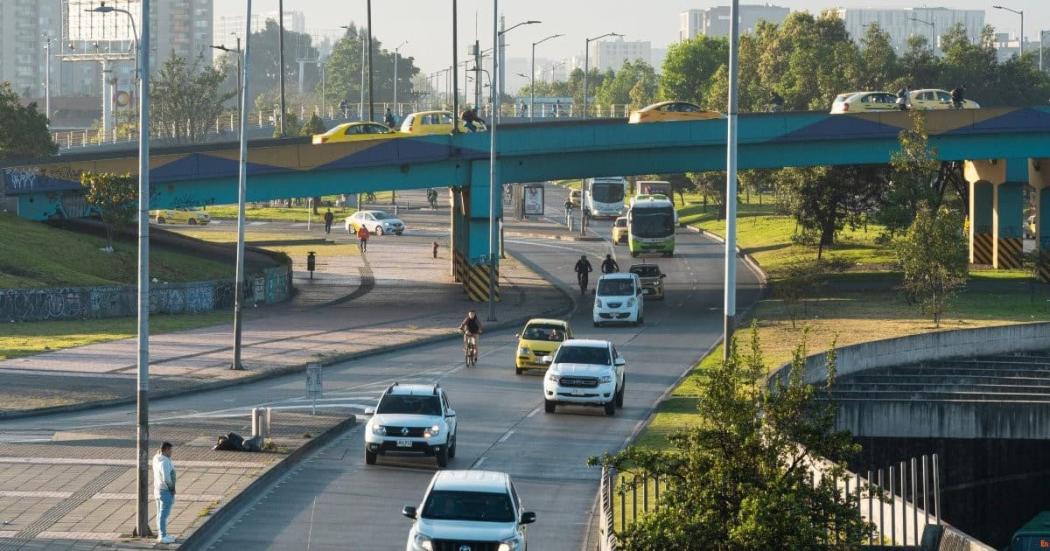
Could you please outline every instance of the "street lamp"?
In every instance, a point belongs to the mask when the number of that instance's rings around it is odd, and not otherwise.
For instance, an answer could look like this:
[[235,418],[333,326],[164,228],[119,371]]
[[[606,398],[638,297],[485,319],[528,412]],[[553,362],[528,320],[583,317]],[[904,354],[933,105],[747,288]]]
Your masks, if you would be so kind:
[[400,110],[397,95],[397,91],[399,76],[398,70],[399,52],[400,48],[407,44],[409,41],[405,40],[394,49],[395,57],[394,62],[393,91],[393,103],[397,116],[400,117]]
[[240,92],[240,116],[238,196],[237,238],[236,255],[234,321],[234,347],[231,369],[242,370],[241,349],[243,317],[242,306],[243,300],[245,241],[245,220],[247,157],[247,137],[246,128],[247,124],[248,100],[250,82],[248,78],[250,63],[251,11],[251,0],[247,0],[245,44],[242,54],[243,83]]
[[[503,40],[503,36],[516,28],[527,25],[540,24],[542,21],[534,20],[528,20],[516,24],[497,33],[498,50],[494,45],[493,52],[493,57],[497,56],[497,50],[500,55],[505,55]],[[494,90],[498,97],[502,95],[505,84],[500,76],[502,73],[494,73],[495,85]],[[494,122],[500,116],[500,106],[497,101],[497,109],[492,116]],[[494,60],[494,68],[497,63]]]
[[727,133],[726,237],[725,244],[724,310],[723,361],[728,361],[731,353],[733,333],[735,326],[736,298],[736,222],[737,200],[737,138],[739,31],[739,0],[732,0],[730,16],[728,94]]
[[239,35],[236,39],[237,43],[236,48],[227,48],[224,44],[216,45],[210,45],[210,48],[228,53],[236,54],[237,64],[237,92],[239,97],[242,86],[242,53],[240,39]]
[[[583,118],[588,118],[588,97],[589,65],[589,43],[606,37],[613,36],[622,38],[625,35],[617,33],[612,32],[593,38],[587,38],[585,42],[585,58],[584,75],[583,114]],[[581,231],[583,230],[582,223],[581,225]]]
[[[139,72],[139,42],[138,33],[133,15],[128,10],[105,5],[105,2],[100,2],[99,6],[84,11],[89,12],[102,14],[113,13],[121,13],[127,15],[131,24],[133,35],[133,46],[136,53],[136,59],[135,80],[139,81],[140,77]],[[103,98],[103,133],[108,139],[109,131],[112,126],[111,104],[112,98],[107,101],[107,94],[112,84],[108,83],[104,83]],[[102,65],[103,78],[105,78],[107,64],[103,60]]]
[[924,24],[930,27],[933,34],[932,45],[935,52],[937,48],[937,43],[938,39],[936,31],[935,22],[915,17],[910,17],[909,20],[919,23]]
[[563,34],[555,34],[532,43],[532,48],[530,72],[530,96],[529,117],[531,123],[534,119],[535,105],[535,51],[537,45],[552,39],[564,36]]
[[283,23],[284,17],[283,0],[278,0],[279,48],[279,75],[280,97],[280,105],[279,132],[280,137],[285,137],[285,122],[286,114],[285,91],[284,41],[284,28]]
[[1017,10],[1007,7],[999,5],[992,5],[993,8],[1010,12],[1020,16],[1020,24],[1019,47],[1019,57],[1022,57],[1024,52],[1024,10]]
[[48,121],[48,125],[50,128],[51,106],[50,73],[51,49],[51,37],[45,35],[45,77],[44,81],[45,99],[45,116]]

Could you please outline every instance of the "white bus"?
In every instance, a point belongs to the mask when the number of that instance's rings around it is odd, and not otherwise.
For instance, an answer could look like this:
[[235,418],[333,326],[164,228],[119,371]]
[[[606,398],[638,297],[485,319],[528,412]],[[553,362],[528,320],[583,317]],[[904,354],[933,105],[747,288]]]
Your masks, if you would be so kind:
[[625,199],[627,194],[628,182],[624,177],[601,177],[599,178],[589,178],[584,181],[584,205],[589,215],[593,218],[615,218],[625,214]]

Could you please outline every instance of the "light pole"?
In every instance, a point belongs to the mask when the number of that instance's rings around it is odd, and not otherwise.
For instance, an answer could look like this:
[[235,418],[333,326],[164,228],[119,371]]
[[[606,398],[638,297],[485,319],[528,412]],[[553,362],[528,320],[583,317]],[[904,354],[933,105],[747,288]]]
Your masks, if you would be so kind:
[[367,25],[368,31],[367,38],[368,42],[367,46],[368,76],[368,82],[369,122],[374,120],[373,72],[372,37],[372,19],[371,0],[367,0]]
[[284,32],[283,21],[284,17],[283,0],[278,0],[279,48],[279,75],[280,97],[280,103],[279,132],[281,137],[285,137],[285,118],[286,114],[285,91],[285,77],[284,54]]
[[250,81],[248,77],[250,54],[251,16],[251,0],[247,0],[246,25],[246,35],[242,56],[243,84],[241,88],[240,111],[238,198],[237,237],[235,279],[234,334],[233,361],[230,369],[237,370],[243,369],[241,361],[241,344],[242,340],[244,277],[245,233],[246,179],[247,167],[247,137],[246,130]]
[[149,92],[149,57],[143,45],[149,45],[149,26],[150,0],[140,0],[140,15],[143,25],[141,40],[139,40],[133,17],[129,11],[101,5],[89,11],[100,13],[120,12],[129,15],[136,40],[137,70],[139,74],[139,148],[138,181],[139,206],[138,213],[138,234],[137,359],[137,390],[136,403],[137,433],[136,452],[137,460],[136,483],[136,524],[134,535],[141,537],[150,537],[148,504],[149,462],[148,454],[149,436],[148,407],[149,373],[149,145],[150,105]]
[[458,5],[457,0],[452,0],[452,65],[451,69],[452,75],[452,118],[453,124],[452,133],[457,135],[460,131],[459,127],[458,78]]
[[993,8],[1010,12],[1020,16],[1019,52],[1019,57],[1022,57],[1024,53],[1024,10],[1017,10],[1007,7],[999,5],[992,5]]
[[910,17],[909,20],[930,26],[933,36],[931,44],[935,52],[937,48],[937,41],[938,39],[936,31],[935,22],[933,21],[928,21],[924,19],[914,17]]
[[239,98],[242,85],[242,73],[241,75],[242,67],[242,51],[240,45],[240,38],[237,36],[237,47],[232,49],[224,46],[224,44],[216,45],[211,45],[210,48],[228,53],[232,53],[235,54],[237,61],[237,93]]
[[395,56],[394,61],[393,90],[393,102],[396,116],[400,117],[400,111],[398,101],[397,92],[399,76],[398,70],[399,54],[400,48],[407,44],[408,40],[404,41],[394,49]]
[[[612,32],[593,38],[587,38],[585,41],[585,57],[584,76],[583,81],[584,85],[583,102],[583,118],[588,118],[588,99],[589,63],[589,43],[606,37],[613,36],[622,38],[624,35],[617,33]],[[583,229],[583,225],[581,222],[581,233]]]
[[728,361],[731,352],[733,333],[735,326],[736,294],[736,256],[737,140],[738,80],[739,35],[739,0],[732,0],[730,15],[729,85],[728,89],[727,138],[726,234],[725,249],[724,309],[723,360]]
[[44,81],[45,97],[45,116],[48,121],[48,126],[50,127],[51,106],[50,77],[51,45],[51,39],[49,36],[45,36],[45,77]]
[[532,43],[530,71],[530,94],[529,117],[530,122],[534,121],[535,103],[535,51],[537,45],[552,39],[564,36],[563,34],[555,34]]
[[[493,47],[493,56],[501,55],[505,57],[503,38],[505,35],[516,28],[527,25],[540,24],[542,21],[534,20],[528,20],[516,24],[497,33],[497,45]],[[498,97],[502,95],[503,88],[505,84],[500,76],[504,71],[498,73],[494,72],[491,78],[494,82],[490,92],[495,93]],[[499,118],[500,112],[498,109],[492,115],[494,125],[495,120]],[[494,67],[497,62],[494,61]]]
[[[116,79],[114,76],[111,83],[106,77],[106,73],[111,71],[107,68],[108,64],[103,59],[102,64],[103,88],[103,107],[102,111],[103,119],[103,135],[108,138],[113,125],[112,104],[112,98],[111,94],[107,93],[113,91],[111,87],[115,87]],[[83,11],[103,14],[112,13],[121,13],[126,15],[129,19],[132,28],[134,48],[136,55],[136,71],[135,80],[139,81],[139,44],[138,33],[135,22],[134,17],[131,12],[125,9],[106,6],[104,2],[100,2],[100,6]]]

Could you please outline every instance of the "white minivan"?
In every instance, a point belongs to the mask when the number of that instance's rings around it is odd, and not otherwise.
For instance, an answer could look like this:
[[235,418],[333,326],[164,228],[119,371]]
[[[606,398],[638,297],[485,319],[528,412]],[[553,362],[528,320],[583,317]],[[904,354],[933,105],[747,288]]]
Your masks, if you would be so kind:
[[628,323],[636,326],[644,322],[644,308],[643,291],[638,274],[627,272],[604,274],[599,280],[596,288],[593,312],[593,326],[598,327],[607,323]]

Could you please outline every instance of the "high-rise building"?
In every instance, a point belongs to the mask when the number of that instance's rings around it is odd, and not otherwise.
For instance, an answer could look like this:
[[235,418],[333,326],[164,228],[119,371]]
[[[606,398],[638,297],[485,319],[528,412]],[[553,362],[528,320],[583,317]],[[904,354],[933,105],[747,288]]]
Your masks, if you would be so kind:
[[[692,9],[680,13],[680,22],[679,39],[684,40],[693,38],[698,35],[713,37],[725,37],[729,35],[730,6],[717,6],[707,9]],[[768,5],[741,5],[739,14],[741,34],[754,32],[760,20],[775,24],[782,23],[789,13],[789,8],[776,6]]]
[[620,69],[626,61],[633,62],[640,59],[648,63],[652,63],[652,52],[651,41],[626,41],[619,37],[613,40],[606,40],[590,42],[589,66],[600,71]]
[[[30,97],[41,97],[43,92],[46,43],[48,38],[52,39],[51,48],[56,51],[60,46],[60,15],[58,11],[59,4],[57,0],[2,0],[0,4],[0,81],[8,81],[18,94]],[[52,65],[52,77],[57,80],[57,64]]]
[[908,39],[913,36],[924,36],[936,53],[940,52],[940,37],[957,23],[962,25],[971,41],[979,40],[985,24],[985,12],[981,10],[962,10],[939,7],[905,9],[858,9],[846,8],[837,10],[839,15],[844,21],[846,28],[855,42],[860,42],[866,34],[868,25],[876,24],[889,35],[891,45],[899,52],[907,48]]

